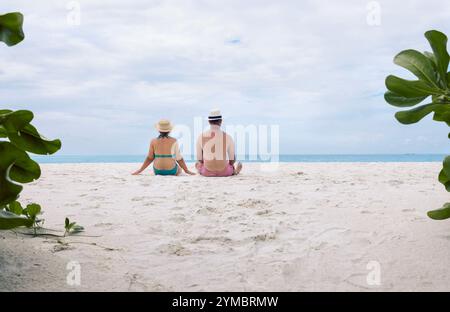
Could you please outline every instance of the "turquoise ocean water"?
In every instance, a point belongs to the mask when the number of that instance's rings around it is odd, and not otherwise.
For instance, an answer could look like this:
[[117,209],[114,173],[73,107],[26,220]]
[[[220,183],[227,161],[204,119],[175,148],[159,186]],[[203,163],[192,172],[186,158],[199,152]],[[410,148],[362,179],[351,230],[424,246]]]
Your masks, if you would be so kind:
[[[366,154],[347,154],[339,155],[335,154],[321,155],[315,155],[310,154],[306,155],[279,155],[279,162],[442,162],[445,156],[444,154]],[[145,155],[64,155],[36,156],[31,157],[39,163],[138,163],[143,161]],[[248,157],[238,157],[238,159],[244,162],[255,162],[268,161],[260,158],[252,157],[253,158]],[[185,157],[187,162],[193,162],[194,158]]]

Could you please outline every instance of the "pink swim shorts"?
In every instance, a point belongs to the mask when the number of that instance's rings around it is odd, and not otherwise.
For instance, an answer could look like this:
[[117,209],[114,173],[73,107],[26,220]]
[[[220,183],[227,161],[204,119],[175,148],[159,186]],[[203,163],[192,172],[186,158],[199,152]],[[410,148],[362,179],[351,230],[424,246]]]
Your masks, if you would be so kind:
[[202,176],[209,177],[225,177],[232,176],[234,172],[234,168],[232,165],[228,164],[227,165],[223,170],[218,172],[212,171],[210,171],[202,164],[200,168],[199,167],[199,172]]

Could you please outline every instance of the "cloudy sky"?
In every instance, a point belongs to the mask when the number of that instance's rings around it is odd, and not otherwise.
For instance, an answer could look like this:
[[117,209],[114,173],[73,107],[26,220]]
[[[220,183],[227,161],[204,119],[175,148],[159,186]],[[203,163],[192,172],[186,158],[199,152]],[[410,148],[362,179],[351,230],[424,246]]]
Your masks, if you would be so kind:
[[[35,124],[47,137],[63,139],[63,148],[60,154],[138,154],[146,152],[149,139],[155,135],[153,125],[160,118],[169,118],[175,123],[193,127],[195,116],[205,116],[211,108],[220,108],[228,124],[280,125],[280,148],[282,153],[448,153],[448,127],[428,120],[409,126],[398,125],[393,116],[396,109],[383,102],[384,78],[391,73],[409,78],[410,74],[392,63],[393,55],[404,49],[430,50],[422,33],[434,28],[449,34],[450,5],[443,0],[378,1],[374,4],[369,1],[357,0],[336,1],[194,0],[165,1],[161,0],[85,0],[75,1],[49,0],[1,0],[1,12],[20,11],[25,15],[26,40],[13,48],[0,45],[0,106],[15,109],[32,109],[35,113]],[[75,15],[77,4],[81,9],[79,26]],[[381,9],[381,16],[376,16],[377,3]]]

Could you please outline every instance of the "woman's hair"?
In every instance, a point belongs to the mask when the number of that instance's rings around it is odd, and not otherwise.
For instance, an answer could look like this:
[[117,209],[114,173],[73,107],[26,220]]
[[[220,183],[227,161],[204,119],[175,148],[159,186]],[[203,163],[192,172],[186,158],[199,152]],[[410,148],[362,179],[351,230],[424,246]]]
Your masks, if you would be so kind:
[[163,138],[168,138],[170,133],[171,132],[160,132],[159,137],[158,135],[158,139]]

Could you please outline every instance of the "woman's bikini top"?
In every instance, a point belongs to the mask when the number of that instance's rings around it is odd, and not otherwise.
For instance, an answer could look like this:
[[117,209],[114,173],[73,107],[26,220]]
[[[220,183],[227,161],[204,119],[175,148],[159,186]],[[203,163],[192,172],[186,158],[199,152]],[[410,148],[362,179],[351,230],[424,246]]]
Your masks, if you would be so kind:
[[175,158],[175,155],[171,154],[154,154],[154,157],[157,158]]

